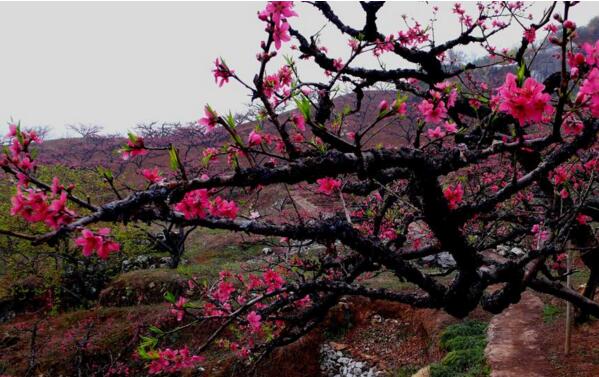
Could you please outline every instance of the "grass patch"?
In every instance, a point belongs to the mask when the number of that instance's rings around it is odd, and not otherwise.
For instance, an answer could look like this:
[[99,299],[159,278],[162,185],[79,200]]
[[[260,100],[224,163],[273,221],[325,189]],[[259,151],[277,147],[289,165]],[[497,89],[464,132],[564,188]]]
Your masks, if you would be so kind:
[[573,274],[572,275],[572,283],[571,281],[572,286],[577,287],[581,285],[586,284],[590,276],[590,271],[587,267],[583,267],[579,269],[577,269],[577,271]]
[[187,277],[196,276],[209,281],[213,280],[218,277],[219,272],[223,270],[228,270],[234,272],[240,272],[242,263],[261,255],[264,244],[257,243],[246,247],[241,247],[237,245],[229,245],[217,250],[204,250],[198,253],[201,257],[202,261],[179,266],[177,272],[183,276]]
[[440,346],[449,353],[438,363],[431,364],[431,377],[477,377],[488,376],[490,373],[490,369],[486,362],[484,351],[487,343],[486,336],[487,324],[479,321],[465,321],[465,322],[449,326],[444,331],[441,336]]
[[391,372],[391,376],[394,377],[410,377],[420,369],[420,368],[412,366],[404,366],[397,369],[395,369]]
[[413,284],[407,282],[403,282],[395,275],[389,271],[384,271],[376,276],[368,279],[364,281],[364,285],[370,288],[376,289],[381,288],[398,291],[415,287]]
[[561,314],[561,310],[559,307],[552,305],[546,304],[543,308],[543,319],[545,323],[551,323]]
[[[403,281],[396,276],[393,272],[386,270],[366,280],[362,283],[367,287],[376,289],[381,288],[392,290],[403,290],[417,288],[417,286],[412,283]],[[455,278],[455,272],[454,272],[446,276],[439,277],[439,282],[447,284]],[[435,274],[443,271],[434,268],[425,268],[422,272],[429,274]]]

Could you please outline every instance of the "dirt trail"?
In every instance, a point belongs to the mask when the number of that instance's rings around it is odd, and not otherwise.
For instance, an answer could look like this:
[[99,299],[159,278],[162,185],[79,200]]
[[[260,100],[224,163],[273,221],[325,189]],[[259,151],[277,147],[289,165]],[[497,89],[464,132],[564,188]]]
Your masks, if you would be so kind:
[[494,317],[489,325],[488,336],[489,341],[485,353],[492,370],[491,377],[552,377],[554,373],[546,354],[542,348],[541,336],[551,336],[551,334],[539,334],[539,326],[542,322],[543,303],[538,297],[529,292],[524,292],[519,303],[511,306],[502,313]]
[[309,215],[307,216],[317,216],[321,215],[325,217],[330,217],[335,212],[332,207],[330,208],[321,204],[315,204],[311,201],[315,198],[310,198],[294,190],[290,193],[293,199],[298,207],[300,211],[303,211]]
[[318,214],[321,209],[317,206],[312,203],[306,198],[304,196],[296,195],[291,197],[293,198],[293,199],[299,207],[302,210],[312,215],[314,215]]

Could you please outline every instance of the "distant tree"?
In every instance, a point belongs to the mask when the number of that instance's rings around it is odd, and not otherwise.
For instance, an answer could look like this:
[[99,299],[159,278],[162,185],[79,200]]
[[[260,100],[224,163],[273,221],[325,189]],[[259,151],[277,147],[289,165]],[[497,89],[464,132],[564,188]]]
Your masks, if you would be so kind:
[[66,127],[71,130],[80,137],[85,138],[95,138],[99,137],[103,129],[101,126],[95,125],[81,124],[75,125],[71,124]]

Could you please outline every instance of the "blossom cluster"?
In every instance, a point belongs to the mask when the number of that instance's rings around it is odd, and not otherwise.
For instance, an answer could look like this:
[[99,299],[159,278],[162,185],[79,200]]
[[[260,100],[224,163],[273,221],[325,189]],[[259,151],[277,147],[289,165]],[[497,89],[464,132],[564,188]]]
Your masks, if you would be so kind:
[[174,206],[175,210],[181,212],[187,220],[204,218],[209,214],[213,216],[226,217],[226,218],[235,219],[239,210],[235,202],[223,199],[219,195],[211,201],[207,189],[198,189],[186,193],[181,201]]
[[213,74],[216,82],[221,88],[224,84],[229,82],[229,78],[235,74],[235,71],[230,69],[226,64],[221,58],[217,58],[214,63],[215,67],[213,70]]
[[207,131],[211,131],[217,126],[219,118],[218,114],[208,105],[207,104],[204,108],[204,112],[205,116],[198,120],[198,124],[202,127]]
[[498,96],[494,99],[497,101],[499,111],[509,114],[519,121],[520,125],[526,125],[532,123],[538,123],[547,120],[547,116],[551,115],[554,111],[554,107],[550,104],[551,96],[544,92],[545,86],[532,78],[527,78],[521,87],[518,86],[516,74],[508,73],[505,80],[504,84],[498,88]]
[[267,31],[272,32],[272,38],[277,50],[281,48],[283,42],[287,42],[290,40],[288,18],[297,16],[297,13],[293,9],[294,5],[292,1],[271,1],[267,3],[266,8],[258,14],[259,19],[269,23]]
[[[270,321],[260,311],[266,307],[268,302],[288,295],[283,289],[286,281],[282,274],[267,267],[260,275],[252,274],[245,276],[241,274],[234,274],[228,271],[221,271],[217,282],[205,292],[207,299],[202,308],[203,314],[210,318],[236,316],[235,325],[239,331],[235,332],[237,339],[233,341],[220,340],[220,344],[242,358],[248,358],[257,340],[262,340],[283,328],[284,324],[280,321]],[[178,318],[182,318],[186,299],[179,298],[171,307],[171,313]],[[296,308],[305,308],[311,304],[310,296],[296,297],[291,300]],[[190,282],[190,287],[200,287],[192,278]],[[245,312],[244,316],[237,316],[241,312]],[[301,265],[301,261],[296,264]]]
[[87,257],[91,256],[94,252],[102,259],[107,259],[111,253],[118,252],[120,249],[120,244],[108,238],[111,229],[106,228],[102,228],[95,233],[87,229],[83,229],[81,232],[81,236],[75,239],[75,244],[81,247],[83,251],[83,255]]
[[324,194],[329,195],[330,195],[341,188],[342,183],[340,179],[336,179],[328,177],[324,178],[322,178],[317,180],[317,182],[319,186],[317,191]]
[[444,189],[443,193],[445,197],[449,203],[449,209],[453,209],[457,208],[457,205],[461,203],[463,199],[464,191],[461,183],[456,184],[458,185],[452,186],[448,186]]
[[142,168],[141,173],[144,177],[146,179],[151,183],[155,183],[159,182],[163,180],[163,177],[161,176],[159,171],[157,167],[156,167],[152,169],[143,169]]
[[186,369],[194,367],[199,363],[203,362],[206,358],[196,355],[192,355],[187,347],[180,349],[174,349],[167,348],[163,350],[156,351],[152,353],[153,360],[151,362],[149,366],[148,374],[171,373],[181,371],[182,369]]
[[[246,303],[248,295],[252,294],[258,291],[263,291],[267,294],[272,293],[283,287],[285,280],[279,273],[271,269],[268,269],[259,276],[251,274],[246,278],[239,274],[234,275],[228,271],[224,271],[220,273],[218,282],[209,293],[212,303],[207,303],[204,308],[206,315],[222,315],[230,311],[232,307],[233,294],[237,292],[238,294],[235,298],[236,302],[242,305]],[[230,278],[234,278],[242,287],[238,289]],[[256,304],[256,308],[260,308],[260,304]]]
[[[67,207],[69,196],[74,188],[73,184],[66,188],[56,176],[49,187],[37,185],[38,189],[30,187],[31,175],[35,169],[35,165],[28,150],[32,143],[41,143],[39,136],[33,131],[21,131],[18,125],[10,124],[8,136],[11,142],[11,155],[5,155],[2,164],[11,164],[18,169],[17,178],[18,178],[16,194],[11,198],[11,215],[18,216],[31,223],[43,223],[51,229],[57,230],[63,226],[72,223],[76,217],[76,213]],[[75,240],[75,244],[83,249],[83,256],[90,256],[95,252],[100,258],[105,259],[111,254],[120,250],[120,245],[107,237],[111,229],[103,228],[96,233],[83,228],[81,236]],[[143,146],[143,139],[130,137],[126,153],[130,155],[139,150],[134,145]]]
[[138,136],[130,133],[128,138],[127,143],[121,150],[121,155],[124,160],[128,160],[133,157],[146,155],[148,152],[145,146],[143,137]]
[[457,97],[457,91],[452,83],[448,82],[443,82],[435,85],[435,88],[428,92],[430,98],[422,100],[416,107],[423,117],[425,122],[429,124],[436,125],[442,123],[443,128],[436,126],[436,128],[427,130],[427,135],[432,139],[443,137],[448,133],[454,133],[458,131],[455,124],[446,121],[448,115],[447,111],[455,105]]
[[53,229],[58,229],[63,225],[71,223],[75,217],[75,213],[66,206],[67,200],[67,195],[66,191],[62,191],[59,195],[53,194],[49,196],[40,190],[29,189],[23,192],[23,188],[19,187],[16,194],[12,197],[11,202],[12,206],[10,212],[12,216],[18,216],[31,223],[42,222]]
[[[587,77],[582,84],[578,93],[577,102],[584,103],[591,113],[592,117],[599,117],[599,68],[595,66]],[[599,46],[596,47],[599,49]]]
[[17,178],[18,178],[16,194],[11,199],[11,215],[18,216],[31,223],[41,222],[53,229],[58,229],[63,225],[71,223],[75,217],[75,213],[67,207],[68,193],[73,187],[65,188],[55,176],[49,190],[35,189],[30,186],[30,175],[35,169],[35,164],[29,152],[29,148],[32,143],[42,143],[35,131],[21,131],[19,126],[11,124],[7,136],[10,140],[10,154],[3,156],[4,160],[0,160],[0,165],[10,163],[18,169]]
[[[585,180],[589,177],[599,172],[599,157],[597,156],[597,152],[593,152],[585,162],[581,161],[574,163],[569,162],[561,165],[552,170],[548,175],[548,179],[553,183],[555,192],[563,199],[569,198],[572,194],[577,192],[583,188],[585,184]],[[582,216],[578,221],[582,223],[580,220],[585,220]]]
[[[430,37],[427,30],[417,21],[413,26],[409,27],[406,31],[398,31],[397,36],[393,34],[386,35],[384,40],[378,39],[375,42],[373,52],[374,56],[380,56],[384,53],[394,51],[396,43],[403,47],[416,47],[428,41]],[[353,50],[357,50],[358,42],[357,40],[351,40],[350,45]]]
[[176,317],[177,321],[181,322],[183,318],[185,313],[185,305],[187,304],[188,300],[188,299],[182,296],[178,298],[178,299],[172,306],[170,310],[170,312]]

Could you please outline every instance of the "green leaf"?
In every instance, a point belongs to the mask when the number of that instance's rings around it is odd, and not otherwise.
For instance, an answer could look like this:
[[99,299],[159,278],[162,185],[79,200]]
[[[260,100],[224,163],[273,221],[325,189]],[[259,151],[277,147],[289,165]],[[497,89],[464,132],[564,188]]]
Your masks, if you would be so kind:
[[137,139],[137,136],[131,132],[128,132],[128,139],[133,143],[135,143]]
[[20,124],[18,124],[16,130],[16,136],[19,142],[19,144],[23,145],[24,143],[23,135],[22,134],[20,130]]
[[266,342],[269,342],[273,340],[274,338],[273,329],[269,326],[265,324],[262,328],[263,334],[264,332]]
[[293,66],[295,62],[294,63],[293,57],[288,55],[284,55],[284,59],[286,64],[287,65],[291,67]]
[[343,115],[348,115],[351,111],[351,107],[347,104],[346,104],[343,109]]
[[228,124],[231,129],[235,129],[236,128],[236,124],[233,116],[230,111],[229,113],[225,119],[226,123]]
[[237,145],[242,146],[244,145],[242,140],[239,135],[236,132],[232,134],[232,138]]
[[326,130],[326,126],[325,125],[321,123],[317,123],[315,126],[320,129],[325,130]]
[[524,62],[523,61],[519,68],[517,74],[517,81],[518,87],[521,87],[524,81],[524,77],[526,70],[526,66]]
[[[322,142],[317,142],[318,139],[315,137],[313,137],[310,142],[310,144],[316,148],[320,153],[325,153],[327,149],[325,144]],[[323,125],[317,124],[318,127],[324,127]]]
[[385,117],[390,114],[393,110],[391,109],[387,109],[389,110],[386,110],[379,112],[378,117],[376,118],[381,119]]
[[174,304],[176,300],[176,299],[173,293],[171,292],[166,292],[164,295],[164,297],[166,301]]
[[113,175],[111,171],[109,169],[99,166],[97,169],[97,170],[99,174],[100,175],[109,181],[113,179]]
[[231,167],[235,169],[235,168],[239,167],[239,164],[238,159],[236,155],[233,155],[231,159]]
[[147,352],[146,348],[150,348],[150,350],[154,349],[158,343],[158,341],[156,338],[144,336],[140,336],[141,340],[141,342],[139,346],[138,347],[138,352],[141,358],[146,360],[155,358],[152,351],[148,352]]
[[177,170],[179,169],[179,163],[178,154],[174,146],[171,146],[169,150],[169,154],[170,164],[171,169],[176,171]]
[[204,156],[201,160],[201,163],[203,167],[207,168],[211,159],[212,156],[210,155],[206,155],[208,156]]
[[305,119],[308,120],[310,117],[310,112],[311,106],[309,101],[307,97],[301,96],[301,99],[295,99],[295,102],[298,109]]
[[407,101],[409,97],[406,95],[402,95],[401,92],[397,92],[395,104],[398,107],[403,103]]
[[156,334],[161,335],[165,333],[159,328],[153,325],[152,324],[149,328],[149,332],[150,331]]

